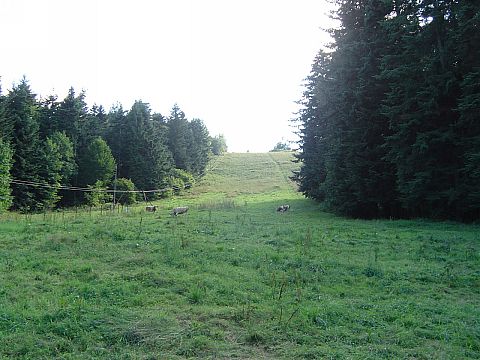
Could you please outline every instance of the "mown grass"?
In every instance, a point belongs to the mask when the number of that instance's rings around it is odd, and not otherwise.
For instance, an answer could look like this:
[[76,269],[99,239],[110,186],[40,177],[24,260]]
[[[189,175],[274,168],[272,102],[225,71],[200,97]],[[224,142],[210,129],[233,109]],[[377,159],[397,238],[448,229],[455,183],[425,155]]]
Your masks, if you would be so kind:
[[[0,228],[0,358],[48,359],[53,358],[157,359],[207,358],[342,359],[459,359],[480,357],[480,232],[478,226],[424,221],[366,221],[342,219],[320,211],[319,205],[301,197],[288,179],[292,166],[289,153],[274,154],[229,154],[215,160],[203,182],[185,196],[159,202],[160,212],[144,213],[142,205],[119,213],[69,212],[30,216],[11,214],[2,215]],[[179,205],[191,206],[188,214],[174,218],[168,215],[170,208]],[[279,214],[274,209],[283,202],[291,205],[291,212]]]

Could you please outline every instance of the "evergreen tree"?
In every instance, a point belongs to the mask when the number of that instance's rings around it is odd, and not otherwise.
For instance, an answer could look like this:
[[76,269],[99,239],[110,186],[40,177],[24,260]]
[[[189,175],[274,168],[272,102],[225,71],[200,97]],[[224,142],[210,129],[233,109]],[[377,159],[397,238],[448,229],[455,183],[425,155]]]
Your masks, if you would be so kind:
[[5,108],[6,104],[6,97],[3,95],[1,85],[0,83],[0,138],[2,138],[6,140],[4,141],[8,141],[12,139],[13,135],[13,124],[10,119],[9,120],[6,116],[6,112]]
[[[85,99],[85,94],[83,91],[77,96],[72,86],[69,90],[67,95],[60,103],[56,112],[57,116],[58,131],[64,131],[72,142],[75,157],[75,161],[78,166],[78,170],[71,182],[74,186],[85,185],[85,179],[92,181],[91,177],[89,173],[89,169],[84,166],[80,166],[80,163],[85,160],[85,155],[88,151],[88,147],[94,140],[98,136],[94,126],[95,122],[94,116],[90,115]],[[77,198],[77,192],[67,192],[62,201],[65,204],[73,204],[81,200]]]
[[40,137],[44,139],[52,134],[56,131],[59,131],[59,121],[58,110],[59,106],[58,97],[55,95],[51,95],[42,101],[41,100],[39,115]]
[[181,111],[179,107],[176,103],[171,111],[171,114],[168,120],[169,135],[168,136],[168,145],[173,157],[175,163],[175,167],[181,169],[191,172],[192,168],[192,162],[190,150],[192,142],[192,134],[191,129],[183,111]]
[[12,163],[12,152],[7,142],[5,142],[0,136],[0,213],[4,211],[10,207],[12,203],[11,190],[10,186],[11,180],[10,174]]
[[70,88],[66,97],[59,105],[57,111],[57,118],[58,128],[55,130],[64,131],[71,140],[73,144],[74,150],[76,156],[84,150],[95,136],[90,129],[88,108],[85,99],[85,93],[81,92],[77,97],[74,89]]
[[294,175],[293,179],[299,182],[299,190],[309,197],[319,201],[324,201],[326,196],[323,187],[326,177],[326,167],[328,156],[329,143],[334,139],[331,136],[332,129],[329,125],[329,120],[333,118],[336,110],[333,104],[333,85],[334,81],[331,72],[331,55],[323,51],[319,51],[312,66],[311,72],[306,81],[305,89],[302,100],[298,103],[303,106],[299,113],[298,121],[300,140],[299,147],[299,151],[296,155],[297,160],[303,162],[299,172]]
[[163,185],[172,168],[172,162],[171,155],[164,142],[164,129],[161,122],[153,120],[151,114],[149,105],[140,101],[136,101],[127,115],[125,119],[125,132],[122,136],[123,141],[124,153],[120,175],[123,177],[131,179],[139,189],[144,190],[155,189]]
[[2,138],[11,137],[8,130],[6,129],[5,104],[5,98],[2,93],[0,85],[0,213],[4,211],[10,207],[12,202],[10,183],[11,181],[11,177],[10,173],[12,164],[12,152],[8,142]]
[[38,110],[38,106],[35,95],[31,91],[26,79],[24,77],[18,85],[14,86],[7,96],[5,106],[5,115],[8,123],[12,125],[11,143],[13,150],[13,165],[11,173],[13,179],[26,182],[29,184],[15,184],[12,188],[12,193],[14,198],[13,207],[22,211],[39,210],[43,208],[43,204],[39,197],[39,188],[31,185],[43,182],[39,174],[41,166],[41,149],[39,137]]
[[127,130],[127,126],[126,113],[120,103],[111,108],[107,116],[107,124],[105,132],[105,139],[107,142],[118,165],[118,173],[126,175],[127,171],[124,167],[124,160],[127,158],[126,153],[126,145],[128,140],[129,134]]
[[152,123],[153,129],[152,133],[153,137],[152,141],[154,144],[154,148],[153,155],[155,159],[156,168],[157,176],[162,180],[157,185],[161,185],[165,184],[165,178],[171,173],[174,166],[174,162],[172,154],[168,147],[168,141],[169,129],[166,120],[162,115],[158,113],[154,113],[152,116]]
[[100,137],[105,138],[107,133],[108,123],[108,116],[104,109],[102,105],[98,105],[94,104],[90,110],[90,123],[89,121],[90,132],[92,135],[92,137]]
[[196,175],[203,175],[209,159],[210,145],[210,138],[208,130],[202,120],[198,119],[193,119],[189,124],[191,130],[192,136],[192,141],[189,149],[190,155],[191,168],[191,172]]

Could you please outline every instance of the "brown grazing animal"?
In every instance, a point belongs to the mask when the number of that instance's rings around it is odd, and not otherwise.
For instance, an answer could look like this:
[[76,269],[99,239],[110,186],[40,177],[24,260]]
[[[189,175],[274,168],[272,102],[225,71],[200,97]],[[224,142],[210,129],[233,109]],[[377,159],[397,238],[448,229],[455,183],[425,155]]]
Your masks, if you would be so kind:
[[148,212],[156,212],[157,208],[155,205],[150,205],[152,206],[146,206],[145,210]]
[[177,215],[186,213],[188,211],[188,207],[177,207],[172,210],[172,214],[173,216],[177,216]]

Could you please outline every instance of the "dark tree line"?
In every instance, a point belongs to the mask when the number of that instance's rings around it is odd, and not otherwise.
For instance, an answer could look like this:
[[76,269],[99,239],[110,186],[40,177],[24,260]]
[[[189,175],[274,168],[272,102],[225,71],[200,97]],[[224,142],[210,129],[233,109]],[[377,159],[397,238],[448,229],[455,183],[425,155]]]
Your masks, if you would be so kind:
[[299,158],[303,165],[297,176],[301,190],[307,196],[324,202],[328,208],[340,214],[356,217],[424,217],[446,219],[470,220],[479,219],[480,213],[480,1],[437,0],[337,0],[339,27],[330,31],[334,40],[328,51],[320,51],[316,57],[301,102],[303,106],[298,119],[301,136]]
[[[148,104],[137,100],[128,112],[119,105],[115,106],[107,113],[102,106],[94,105],[88,108],[83,91],[77,95],[72,87],[64,99],[60,101],[55,95],[40,100],[32,91],[27,81],[23,79],[6,94],[0,93],[0,210],[11,209],[25,211],[37,211],[58,206],[68,206],[85,203],[95,204],[109,199],[102,191],[87,193],[63,189],[59,187],[101,189],[114,186],[126,190],[147,190],[167,188],[173,186],[177,189],[203,174],[212,150],[212,139],[203,121],[198,119],[188,120],[178,106],[174,106],[169,117],[152,112]],[[133,202],[132,196],[124,195],[123,201]],[[116,171],[118,182],[114,185],[113,180]]]

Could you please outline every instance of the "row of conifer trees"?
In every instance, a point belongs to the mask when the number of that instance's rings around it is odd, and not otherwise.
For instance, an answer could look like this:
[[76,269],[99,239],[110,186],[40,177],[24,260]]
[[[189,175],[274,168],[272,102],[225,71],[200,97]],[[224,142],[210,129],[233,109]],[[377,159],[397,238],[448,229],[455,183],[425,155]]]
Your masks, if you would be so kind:
[[334,15],[339,25],[330,31],[334,40],[329,48],[318,53],[307,81],[298,122],[301,137],[299,158],[303,164],[297,176],[302,191],[308,196],[323,202],[331,210],[340,214],[363,218],[384,217],[421,217],[466,220],[480,219],[480,2],[451,0],[336,0],[337,10]]
[[[63,101],[53,95],[40,100],[33,92],[25,78],[4,95],[0,91],[0,210],[11,209],[23,211],[38,211],[59,206],[68,206],[87,203],[93,205],[109,200],[110,195],[100,190],[115,187],[121,190],[181,189],[187,183],[192,183],[195,178],[202,175],[212,150],[217,154],[227,150],[223,136],[212,138],[202,120],[197,119],[189,120],[177,105],[173,107],[170,116],[166,117],[158,113],[153,113],[147,103],[136,101],[128,112],[117,104],[108,112],[101,106],[87,107],[84,91],[77,95],[72,87]],[[136,196],[127,194],[120,201],[132,202]],[[114,174],[118,177],[117,183],[113,184]],[[78,189],[90,189],[99,191],[82,191]],[[146,193],[151,197],[155,193]]]

